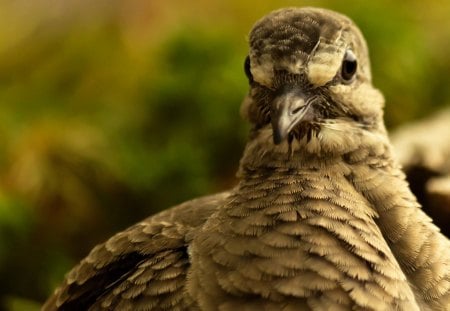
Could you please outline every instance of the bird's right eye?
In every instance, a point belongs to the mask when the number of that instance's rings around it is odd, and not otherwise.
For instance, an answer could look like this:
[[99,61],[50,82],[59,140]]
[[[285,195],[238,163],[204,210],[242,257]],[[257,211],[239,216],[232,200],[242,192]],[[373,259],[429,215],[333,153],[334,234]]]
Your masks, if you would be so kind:
[[247,77],[249,81],[249,83],[252,83],[253,81],[253,76],[250,69],[251,65],[250,64],[250,60],[249,56],[247,56],[244,63],[244,70]]

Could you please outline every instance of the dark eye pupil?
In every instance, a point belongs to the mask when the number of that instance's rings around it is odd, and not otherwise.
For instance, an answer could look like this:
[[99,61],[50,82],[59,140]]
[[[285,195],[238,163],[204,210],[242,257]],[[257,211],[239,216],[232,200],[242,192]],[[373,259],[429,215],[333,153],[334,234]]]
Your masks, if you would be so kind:
[[342,70],[341,74],[343,79],[348,82],[349,81],[353,78],[357,70],[357,61],[355,56],[351,50],[348,50],[345,55],[344,58],[342,65]]
[[247,77],[250,83],[254,82],[253,81],[253,76],[250,69],[250,59],[248,55],[245,60],[244,66],[244,70]]

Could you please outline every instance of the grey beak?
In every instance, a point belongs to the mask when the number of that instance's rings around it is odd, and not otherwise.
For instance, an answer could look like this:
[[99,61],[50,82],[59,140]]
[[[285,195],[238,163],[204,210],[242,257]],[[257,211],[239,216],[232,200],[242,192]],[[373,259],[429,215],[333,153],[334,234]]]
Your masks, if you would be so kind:
[[271,114],[273,133],[273,140],[275,144],[279,144],[286,138],[293,128],[301,122],[312,120],[312,112],[306,96],[302,93],[297,91],[291,90],[279,96],[275,99]]

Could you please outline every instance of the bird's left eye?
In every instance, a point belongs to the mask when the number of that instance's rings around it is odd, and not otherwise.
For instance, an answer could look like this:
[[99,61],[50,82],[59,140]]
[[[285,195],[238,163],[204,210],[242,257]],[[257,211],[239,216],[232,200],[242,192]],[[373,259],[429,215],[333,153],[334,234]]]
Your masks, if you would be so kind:
[[250,65],[250,60],[249,56],[247,56],[244,63],[244,70],[247,77],[250,83],[254,82],[253,81],[253,76],[250,69],[251,63]]
[[347,50],[344,56],[341,69],[341,76],[344,81],[348,83],[352,81],[354,76],[355,76],[357,69],[357,61],[356,57],[352,51],[351,50]]

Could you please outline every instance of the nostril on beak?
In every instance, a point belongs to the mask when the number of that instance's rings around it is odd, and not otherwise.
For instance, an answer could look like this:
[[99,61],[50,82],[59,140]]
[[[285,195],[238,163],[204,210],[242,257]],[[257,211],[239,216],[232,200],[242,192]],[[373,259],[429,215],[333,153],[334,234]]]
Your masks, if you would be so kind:
[[299,107],[295,108],[295,109],[291,111],[291,115],[298,113],[303,107]]

